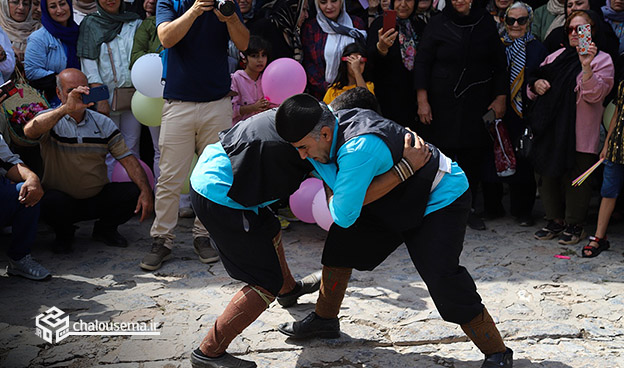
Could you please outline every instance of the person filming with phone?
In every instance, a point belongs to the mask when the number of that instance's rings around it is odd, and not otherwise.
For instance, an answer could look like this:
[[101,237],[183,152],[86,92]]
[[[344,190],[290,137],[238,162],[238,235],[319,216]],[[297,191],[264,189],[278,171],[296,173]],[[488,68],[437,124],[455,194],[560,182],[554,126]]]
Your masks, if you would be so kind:
[[[54,229],[56,237],[52,250],[63,253],[71,252],[74,241],[75,222],[96,219],[91,237],[110,246],[126,247],[129,243],[117,230],[118,226],[126,222],[135,214],[140,214],[141,222],[153,212],[153,194],[146,175],[136,158],[131,154],[114,122],[107,116],[88,109],[95,101],[84,103],[93,90],[89,90],[87,78],[80,70],[71,68],[61,71],[57,76],[57,93],[61,103],[59,107],[41,112],[25,125],[24,132],[27,138],[39,140],[44,165],[43,186],[46,191],[41,201],[41,218]],[[109,183],[105,159],[108,152],[125,168],[132,182]],[[108,94],[98,94],[100,100],[107,100]]]
[[416,97],[413,81],[414,58],[426,23],[417,17],[418,0],[395,0],[392,4],[394,10],[385,10],[383,16],[374,20],[369,29],[369,36],[367,44],[368,54],[371,60],[369,70],[372,70],[372,78],[381,110],[385,117],[412,129],[416,129],[417,111],[415,103]]
[[540,67],[528,81],[527,95],[529,99],[535,100],[528,116],[534,137],[531,157],[537,176],[538,187],[544,206],[548,223],[545,227],[535,233],[535,239],[548,240],[558,237],[559,244],[569,245],[576,244],[586,236],[583,225],[586,219],[592,192],[590,181],[586,181],[579,186],[571,187],[571,182],[598,161],[600,138],[600,126],[604,110],[603,102],[614,83],[614,67],[611,57],[601,50],[600,23],[597,14],[591,11],[578,10],[571,13],[564,24],[568,36],[564,47],[547,56]]

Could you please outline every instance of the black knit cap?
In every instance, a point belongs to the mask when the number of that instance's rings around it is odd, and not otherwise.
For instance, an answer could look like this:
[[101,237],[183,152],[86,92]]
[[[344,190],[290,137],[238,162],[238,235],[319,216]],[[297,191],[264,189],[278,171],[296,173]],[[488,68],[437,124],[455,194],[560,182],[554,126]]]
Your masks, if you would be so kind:
[[276,129],[281,138],[289,142],[296,142],[302,139],[309,133],[310,133],[319,121],[324,110],[316,98],[308,94],[299,94],[290,97],[283,102],[278,109],[275,117]]

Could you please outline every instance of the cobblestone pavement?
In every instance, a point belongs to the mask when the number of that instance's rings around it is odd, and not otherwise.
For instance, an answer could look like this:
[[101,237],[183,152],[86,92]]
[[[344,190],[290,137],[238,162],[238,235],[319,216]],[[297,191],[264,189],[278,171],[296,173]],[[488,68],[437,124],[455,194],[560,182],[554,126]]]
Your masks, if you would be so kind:
[[[134,219],[120,229],[132,244],[126,249],[106,247],[89,239],[92,223],[81,223],[74,253],[55,256],[46,246],[52,239],[51,233],[41,230],[33,255],[53,272],[54,276],[49,282],[36,282],[10,277],[0,272],[0,314],[0,367],[190,367],[188,357],[241,284],[229,278],[221,264],[205,265],[199,262],[192,249],[191,220],[182,220],[178,229],[174,257],[155,273],[143,272],[137,264],[150,247],[149,223],[140,224]],[[489,222],[487,231],[467,231],[462,261],[474,277],[484,302],[495,319],[507,343],[515,352],[515,367],[624,367],[624,224],[616,224],[611,230],[612,249],[593,259],[579,258],[581,245],[560,246],[554,241],[536,241],[532,235],[541,223],[532,228],[520,228],[510,218]],[[298,306],[285,310],[275,303],[231,345],[229,352],[256,361],[259,367],[479,367],[483,356],[466,338],[459,327],[441,320],[422,281],[412,265],[405,247],[401,247],[373,272],[354,272],[340,315],[342,335],[339,339],[301,342],[289,340],[276,330],[279,323],[303,317],[314,308],[316,294],[302,297]],[[48,344],[35,335],[35,316],[55,305],[68,314],[71,321],[155,322],[161,336],[70,336],[57,344]],[[318,269],[325,232],[314,225],[294,223],[284,234],[285,250],[293,273],[297,279]],[[570,255],[570,260],[554,258],[555,254]],[[4,270],[8,260],[2,255],[0,269]]]

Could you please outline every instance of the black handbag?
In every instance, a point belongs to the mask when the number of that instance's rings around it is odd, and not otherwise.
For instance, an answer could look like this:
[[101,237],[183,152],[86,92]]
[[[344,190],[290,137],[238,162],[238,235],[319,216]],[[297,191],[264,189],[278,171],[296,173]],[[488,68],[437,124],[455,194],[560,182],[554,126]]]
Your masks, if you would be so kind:
[[519,138],[515,148],[516,156],[519,156],[525,159],[527,159],[530,157],[532,149],[534,136],[531,128],[527,126],[522,134]]

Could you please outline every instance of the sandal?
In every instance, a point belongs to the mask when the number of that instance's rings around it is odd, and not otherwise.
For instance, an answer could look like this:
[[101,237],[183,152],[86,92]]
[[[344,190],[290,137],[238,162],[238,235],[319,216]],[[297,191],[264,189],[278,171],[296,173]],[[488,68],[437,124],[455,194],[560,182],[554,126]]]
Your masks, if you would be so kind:
[[[598,256],[601,252],[610,248],[610,244],[607,240],[606,236],[602,239],[594,236],[590,236],[588,245],[584,246],[582,250],[582,258],[592,258]],[[591,242],[594,242],[598,244],[598,247],[592,246]],[[588,251],[591,253],[587,254],[584,252]]]

